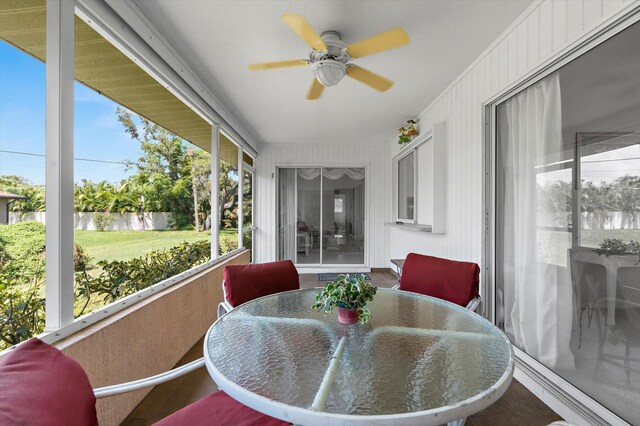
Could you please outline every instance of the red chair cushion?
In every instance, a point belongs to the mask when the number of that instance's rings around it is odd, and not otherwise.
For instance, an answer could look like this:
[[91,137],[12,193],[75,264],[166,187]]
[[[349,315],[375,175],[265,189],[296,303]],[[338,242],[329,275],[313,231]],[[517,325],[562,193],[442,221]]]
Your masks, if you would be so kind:
[[36,338],[32,338],[11,351],[0,359],[0,425],[14,425],[85,426],[98,425],[95,406],[95,397],[89,379],[80,364],[57,349]]
[[480,267],[475,263],[456,261],[430,256],[410,253],[405,260],[400,281],[399,289],[414,292],[443,299],[465,307],[470,301],[478,295]]
[[290,260],[282,261],[260,264],[230,265],[226,266],[223,272],[224,286],[227,301],[234,307],[251,300],[264,296],[280,292],[291,290],[295,290],[300,288],[298,271]]
[[218,425],[251,426],[283,426],[291,424],[268,416],[252,409],[240,403],[232,398],[222,391],[218,391],[178,411],[155,424],[157,426],[168,426],[205,425],[214,426]]

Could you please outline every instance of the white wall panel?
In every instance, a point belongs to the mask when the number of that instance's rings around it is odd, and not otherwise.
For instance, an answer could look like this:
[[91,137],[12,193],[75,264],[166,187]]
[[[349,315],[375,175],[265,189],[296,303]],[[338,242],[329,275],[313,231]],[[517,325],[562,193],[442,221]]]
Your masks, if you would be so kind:
[[256,162],[257,177],[256,182],[255,225],[258,229],[254,232],[255,262],[266,262],[276,260],[277,221],[276,210],[277,201],[276,186],[276,166],[299,165],[339,167],[344,166],[363,166],[367,167],[365,200],[366,210],[365,236],[366,254],[365,263],[371,267],[387,267],[389,256],[389,230],[383,223],[390,220],[391,203],[390,194],[391,161],[387,156],[388,146],[384,144],[378,145],[362,145],[346,143],[339,145],[325,145],[268,144],[264,143]]
[[[404,258],[410,251],[457,259],[481,262],[482,251],[483,218],[482,205],[483,199],[482,190],[484,157],[482,142],[484,125],[482,121],[483,103],[505,89],[613,15],[638,4],[627,0],[545,0],[536,2],[488,49],[431,104],[420,116],[420,129],[427,130],[435,123],[445,123],[447,127],[447,234],[437,235],[394,228],[390,229],[389,258]],[[389,161],[399,151],[395,141],[390,144]],[[375,256],[384,256],[380,250]]]

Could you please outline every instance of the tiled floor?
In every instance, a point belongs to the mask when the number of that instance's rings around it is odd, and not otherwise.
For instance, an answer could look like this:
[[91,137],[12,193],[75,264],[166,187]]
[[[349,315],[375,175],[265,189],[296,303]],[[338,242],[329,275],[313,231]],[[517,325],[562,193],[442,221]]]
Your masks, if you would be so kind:
[[[152,424],[185,406],[217,390],[216,386],[204,368],[187,375],[156,387],[138,406],[123,423],[123,425],[139,426]],[[467,425],[481,426],[522,425],[541,426],[546,425],[561,418],[521,384],[514,380],[504,396],[494,404],[485,410],[467,419]],[[395,276],[389,272],[375,272],[370,274],[373,283],[379,287],[391,287],[397,283]],[[202,356],[202,341],[199,341],[178,364],[187,363]],[[317,280],[317,275],[301,275],[301,287],[306,288],[321,286],[324,284]]]

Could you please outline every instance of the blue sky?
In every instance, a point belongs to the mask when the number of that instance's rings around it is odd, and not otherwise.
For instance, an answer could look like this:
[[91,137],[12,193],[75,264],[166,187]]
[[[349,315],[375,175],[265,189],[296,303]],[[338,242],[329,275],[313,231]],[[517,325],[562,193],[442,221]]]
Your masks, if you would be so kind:
[[[44,157],[8,153],[4,151],[16,151],[42,155],[45,151],[45,64],[4,42],[0,41],[0,175],[16,175],[24,177],[36,184],[45,184]],[[115,111],[117,104],[81,84],[75,83],[75,119],[74,124],[75,158],[120,162],[124,160],[136,160],[141,154],[138,142],[130,138],[116,118]],[[125,172],[123,165],[75,160],[74,179],[77,183],[83,179],[97,181],[106,180],[115,182],[127,177],[132,172]]]

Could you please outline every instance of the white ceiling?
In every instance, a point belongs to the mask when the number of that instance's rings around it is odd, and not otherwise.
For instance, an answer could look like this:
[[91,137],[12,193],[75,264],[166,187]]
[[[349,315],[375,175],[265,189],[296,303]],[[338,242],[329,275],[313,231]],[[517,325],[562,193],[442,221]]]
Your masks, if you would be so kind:
[[[390,141],[404,122],[422,112],[444,88],[493,42],[526,8],[533,0],[338,1],[253,1],[135,0],[136,4],[232,114],[258,141],[268,143],[381,143]],[[381,93],[347,77],[336,86],[326,89],[318,101],[307,101],[305,97],[313,78],[309,66],[256,72],[248,70],[248,63],[308,58],[309,47],[280,20],[283,13],[302,14],[318,33],[327,30],[338,30],[348,45],[396,26],[404,27],[411,39],[410,45],[356,60],[357,64],[394,81],[395,85],[387,92]]]

